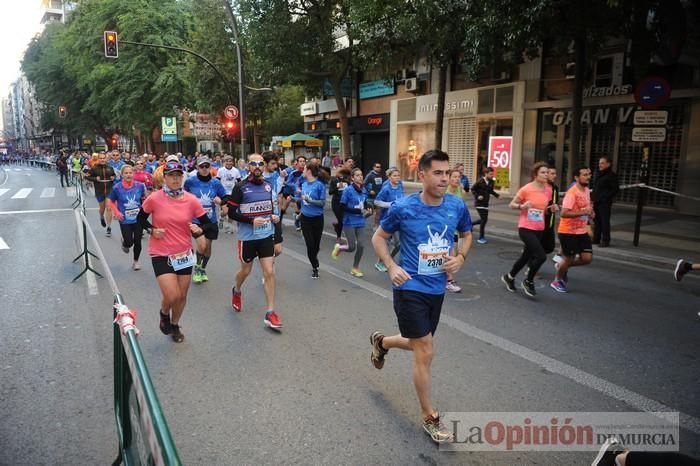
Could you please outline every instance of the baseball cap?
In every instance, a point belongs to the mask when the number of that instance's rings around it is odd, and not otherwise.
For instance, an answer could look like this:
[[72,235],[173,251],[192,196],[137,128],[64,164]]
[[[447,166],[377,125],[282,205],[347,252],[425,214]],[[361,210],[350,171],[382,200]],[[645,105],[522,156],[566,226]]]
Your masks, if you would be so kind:
[[172,161],[179,162],[179,158],[175,155],[168,155],[166,158],[166,162]]
[[211,161],[209,157],[207,156],[200,156],[197,160],[197,166],[199,166],[206,163],[207,164],[211,164]]
[[179,162],[175,161],[167,161],[165,165],[164,164],[163,174],[167,174],[180,171],[178,172],[184,173],[184,168]]
[[233,161],[234,159],[232,155],[225,155],[223,158],[224,161]]

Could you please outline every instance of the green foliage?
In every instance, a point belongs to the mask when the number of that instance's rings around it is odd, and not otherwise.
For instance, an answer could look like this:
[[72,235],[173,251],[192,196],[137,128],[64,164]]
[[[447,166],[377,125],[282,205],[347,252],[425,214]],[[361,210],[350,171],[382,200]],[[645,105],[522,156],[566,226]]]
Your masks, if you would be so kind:
[[285,85],[276,89],[275,96],[270,108],[263,135],[266,140],[271,140],[271,136],[280,135],[284,136],[303,131],[303,119],[299,113],[299,109],[304,100],[304,91],[301,86]]

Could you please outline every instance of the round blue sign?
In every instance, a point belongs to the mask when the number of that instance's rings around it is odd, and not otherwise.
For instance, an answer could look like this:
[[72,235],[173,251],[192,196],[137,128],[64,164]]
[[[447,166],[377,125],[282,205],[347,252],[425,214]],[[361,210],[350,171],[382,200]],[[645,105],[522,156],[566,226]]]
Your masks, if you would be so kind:
[[664,106],[670,98],[671,88],[667,80],[661,77],[653,76],[646,78],[639,83],[635,91],[635,100],[643,109],[655,109]]

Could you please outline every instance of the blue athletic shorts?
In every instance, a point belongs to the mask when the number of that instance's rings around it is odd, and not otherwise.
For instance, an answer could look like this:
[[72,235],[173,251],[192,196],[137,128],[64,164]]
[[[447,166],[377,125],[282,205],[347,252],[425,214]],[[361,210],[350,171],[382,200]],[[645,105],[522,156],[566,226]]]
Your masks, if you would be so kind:
[[406,338],[420,338],[430,334],[434,335],[439,322],[442,304],[444,299],[444,294],[434,295],[415,291],[401,290],[393,290],[393,296],[394,310],[396,314],[401,335]]
[[96,199],[98,203],[105,201],[106,197],[107,196],[101,195],[96,195]]

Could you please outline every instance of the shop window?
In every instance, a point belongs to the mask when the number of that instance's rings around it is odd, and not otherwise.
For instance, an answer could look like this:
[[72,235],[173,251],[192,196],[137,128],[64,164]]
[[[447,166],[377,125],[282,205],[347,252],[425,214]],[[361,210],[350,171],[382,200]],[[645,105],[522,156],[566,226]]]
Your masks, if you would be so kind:
[[477,114],[494,113],[494,90],[492,87],[491,89],[479,90],[478,95],[478,107]]
[[495,88],[496,95],[495,112],[510,112],[513,110],[514,88],[513,86],[509,86],[505,87]]
[[435,128],[435,123],[430,124],[412,124],[398,125],[397,134],[397,167],[399,168],[402,180],[416,182],[418,181],[418,161],[421,155],[428,150],[434,148]]

